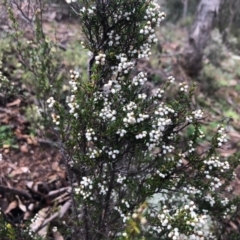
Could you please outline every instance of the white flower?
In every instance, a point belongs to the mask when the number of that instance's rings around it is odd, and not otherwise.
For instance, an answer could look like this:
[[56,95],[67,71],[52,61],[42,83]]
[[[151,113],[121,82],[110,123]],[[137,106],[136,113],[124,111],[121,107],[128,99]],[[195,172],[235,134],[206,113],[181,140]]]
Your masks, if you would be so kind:
[[106,56],[107,55],[101,53],[95,57],[95,64],[100,65],[100,64],[103,65],[105,64]]
[[122,137],[128,132],[124,129],[120,129],[115,133],[117,134],[121,135],[119,136]]
[[68,2],[68,4],[78,1],[76,0],[65,0],[67,4]]
[[60,123],[59,119],[60,121],[60,116],[55,114],[56,113],[52,113],[51,116],[53,120],[53,122],[57,125],[61,124]]
[[46,102],[48,103],[48,107],[51,108],[53,107],[56,101],[55,101],[53,97],[50,97]]
[[179,88],[181,92],[183,92],[187,93],[189,88],[187,84],[185,83],[187,82],[182,82],[184,83],[179,83]]
[[88,9],[88,13],[91,14],[95,13],[94,12],[92,9]]

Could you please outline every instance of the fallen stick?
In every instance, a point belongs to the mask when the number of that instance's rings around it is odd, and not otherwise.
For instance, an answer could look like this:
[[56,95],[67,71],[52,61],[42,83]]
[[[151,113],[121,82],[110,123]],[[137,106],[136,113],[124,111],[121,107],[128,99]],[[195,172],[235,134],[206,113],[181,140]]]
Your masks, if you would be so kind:
[[10,188],[0,185],[0,192],[1,194],[4,193],[2,194],[7,193],[13,193],[13,194],[25,197],[27,199],[32,199],[32,196],[26,191],[13,188]]

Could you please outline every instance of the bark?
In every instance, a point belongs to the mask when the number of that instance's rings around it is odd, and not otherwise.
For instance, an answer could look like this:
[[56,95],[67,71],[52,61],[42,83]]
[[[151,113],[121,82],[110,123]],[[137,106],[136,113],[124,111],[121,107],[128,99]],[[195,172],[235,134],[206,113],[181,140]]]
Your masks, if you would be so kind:
[[202,61],[204,50],[211,36],[211,32],[214,27],[215,20],[218,15],[218,11],[222,0],[200,0],[195,17],[195,19],[189,33],[187,46],[185,48],[183,52],[183,56],[181,60],[181,64],[184,69],[188,75],[193,77],[198,75],[202,68]]
[[184,6],[183,11],[182,17],[183,19],[186,18],[187,14],[188,6],[188,0],[182,0],[183,6]]

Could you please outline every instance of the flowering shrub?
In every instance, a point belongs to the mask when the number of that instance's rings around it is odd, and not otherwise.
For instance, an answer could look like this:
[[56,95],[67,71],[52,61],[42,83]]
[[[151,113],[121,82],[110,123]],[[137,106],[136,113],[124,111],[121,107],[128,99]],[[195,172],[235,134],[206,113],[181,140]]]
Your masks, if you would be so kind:
[[[194,86],[190,87],[185,83],[180,83],[174,99],[167,102],[163,101],[166,91],[174,81],[171,76],[163,87],[152,93],[145,90],[144,85],[147,80],[147,73],[141,72],[136,76],[131,77],[131,71],[135,66],[137,59],[148,58],[151,53],[151,45],[157,42],[154,28],[159,25],[164,16],[159,7],[154,1],[108,1],[104,2],[94,1],[89,2],[83,1],[83,8],[74,5],[74,9],[78,14],[82,24],[82,29],[85,38],[81,45],[90,51],[91,55],[89,62],[89,82],[83,82],[78,72],[70,71],[70,78],[71,94],[67,99],[68,111],[51,96],[47,101],[53,118],[68,155],[66,164],[78,173],[74,176],[79,184],[75,189],[76,204],[78,208],[78,219],[80,226],[85,226],[78,229],[84,239],[112,239],[117,238],[130,239],[137,235],[152,237],[159,239],[215,239],[214,233],[210,231],[210,227],[204,232],[203,227],[207,221],[213,221],[217,214],[220,219],[229,213],[233,207],[230,201],[224,197],[223,193],[234,175],[232,163],[217,156],[216,149],[226,142],[226,136],[221,125],[213,138],[209,150],[199,155],[196,149],[197,144],[204,136],[201,130],[201,120],[204,116],[200,109],[192,110],[190,104]],[[138,207],[157,193],[160,193],[159,205],[154,207],[149,203],[142,209]],[[187,140],[182,133],[184,129],[190,124],[194,126],[194,133]]]
[[[72,5],[80,20],[84,37],[81,43],[90,53],[88,68],[88,81],[83,81],[78,71],[71,70],[69,85],[71,90],[66,99],[66,104],[58,101],[59,93],[54,88],[46,101],[47,111],[55,125],[54,130],[58,135],[59,145],[64,152],[64,162],[67,169],[69,180],[73,188],[72,234],[78,239],[109,239],[215,239],[218,234],[214,226],[233,212],[236,205],[235,201],[225,197],[230,181],[234,178],[233,170],[237,163],[236,158],[222,159],[216,152],[227,140],[223,127],[219,126],[216,133],[213,137],[208,150],[201,153],[197,150],[198,143],[205,137],[201,129],[201,121],[205,117],[201,109],[191,109],[191,101],[195,86],[189,86],[185,83],[176,84],[173,77],[169,77],[161,88],[149,90],[145,86],[148,74],[141,72],[132,77],[131,72],[139,58],[148,58],[151,53],[151,46],[158,41],[154,31],[165,17],[154,0],[83,1],[80,8],[76,2]],[[169,87],[175,89],[175,97],[165,101]],[[186,138],[183,131],[190,126],[194,128],[193,134]],[[159,199],[154,203],[153,197]]]

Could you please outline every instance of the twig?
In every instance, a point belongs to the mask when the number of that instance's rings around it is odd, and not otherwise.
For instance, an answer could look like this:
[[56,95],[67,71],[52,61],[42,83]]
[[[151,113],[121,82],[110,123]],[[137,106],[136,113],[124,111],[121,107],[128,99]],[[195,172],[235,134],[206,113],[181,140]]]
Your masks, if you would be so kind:
[[56,142],[50,140],[39,138],[37,138],[37,142],[41,144],[43,144],[50,145],[50,146],[58,148],[58,146]]
[[32,199],[32,196],[26,191],[13,188],[10,188],[3,186],[0,185],[0,193],[12,193],[18,195],[20,195],[26,198],[27,199]]
[[45,226],[54,219],[58,217],[61,218],[62,218],[67,211],[71,205],[72,202],[71,199],[65,203],[61,208],[60,211],[59,211],[55,213],[44,221],[41,225],[37,230],[37,232]]

